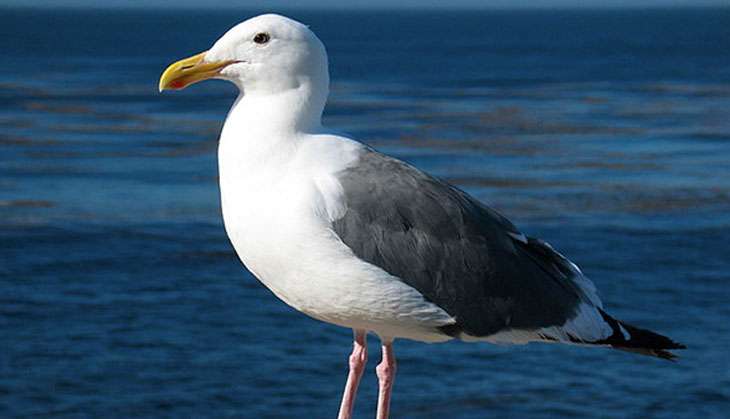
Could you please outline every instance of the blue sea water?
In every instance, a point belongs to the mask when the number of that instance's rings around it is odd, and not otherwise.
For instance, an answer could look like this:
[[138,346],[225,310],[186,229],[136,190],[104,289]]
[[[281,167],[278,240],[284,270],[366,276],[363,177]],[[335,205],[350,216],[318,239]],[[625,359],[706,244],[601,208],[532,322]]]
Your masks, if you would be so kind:
[[[316,32],[329,48],[333,85],[325,123],[456,184],[509,216],[524,232],[547,240],[581,266],[598,287],[607,309],[619,318],[666,334],[690,347],[677,364],[614,351],[538,344],[510,348],[457,342],[438,345],[396,341],[399,369],[391,416],[398,418],[724,418],[730,415],[730,24],[730,9],[661,11],[291,12]],[[225,235],[220,218],[215,151],[218,131],[236,90],[223,82],[208,82],[175,94],[157,94],[159,72],[170,62],[208,48],[228,27],[256,13],[247,11],[56,11],[0,9],[0,417],[155,417],[326,418],[335,416],[346,374],[351,332],[309,319],[278,300],[241,267]],[[357,418],[374,417],[378,342],[371,338],[371,361],[355,408]]]

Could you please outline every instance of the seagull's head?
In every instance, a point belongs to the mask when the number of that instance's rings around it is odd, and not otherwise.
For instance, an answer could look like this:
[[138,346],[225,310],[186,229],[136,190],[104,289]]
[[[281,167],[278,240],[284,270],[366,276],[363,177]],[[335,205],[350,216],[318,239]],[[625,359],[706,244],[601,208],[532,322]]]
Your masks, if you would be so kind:
[[238,24],[223,35],[209,50],[171,64],[163,73],[159,82],[159,90],[178,90],[200,81],[212,78],[221,79],[233,82],[246,95],[269,95],[307,86],[310,90],[327,91],[329,82],[327,56],[325,49],[322,43],[307,26],[283,16],[272,14],[267,14],[255,17]]

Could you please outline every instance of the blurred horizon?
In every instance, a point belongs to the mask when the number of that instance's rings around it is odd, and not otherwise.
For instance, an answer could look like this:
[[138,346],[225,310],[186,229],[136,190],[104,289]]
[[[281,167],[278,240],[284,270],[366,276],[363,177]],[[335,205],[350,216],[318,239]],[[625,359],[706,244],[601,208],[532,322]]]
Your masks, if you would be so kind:
[[242,0],[238,1],[224,0],[210,0],[203,2],[196,0],[180,0],[173,2],[165,0],[152,0],[144,2],[132,2],[124,0],[111,0],[101,3],[90,0],[38,0],[34,1],[14,0],[2,0],[0,4],[0,8],[74,9],[78,8],[101,9],[163,9],[178,10],[183,9],[226,10],[242,8],[247,9],[317,10],[321,9],[336,10],[416,10],[420,9],[437,10],[540,10],[549,9],[608,10],[667,8],[730,8],[730,2],[723,0],[618,0],[596,1],[562,0],[488,0],[484,1],[474,0],[457,0],[446,3],[433,0],[402,0],[396,3],[385,0],[356,0],[344,3],[336,0],[301,0],[294,2],[283,0]]

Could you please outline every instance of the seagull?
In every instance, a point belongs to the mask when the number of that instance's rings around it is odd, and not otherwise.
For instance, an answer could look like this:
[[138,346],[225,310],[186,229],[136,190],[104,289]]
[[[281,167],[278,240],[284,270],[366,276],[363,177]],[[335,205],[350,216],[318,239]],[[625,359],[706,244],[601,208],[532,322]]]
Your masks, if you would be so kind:
[[338,419],[351,419],[358,386],[367,361],[366,335],[372,333],[381,339],[382,359],[376,368],[379,386],[376,418],[388,419],[396,369],[393,342],[397,338],[433,343],[457,340],[503,344],[546,342],[618,349],[671,360],[676,356],[668,350],[686,348],[667,337],[617,320],[605,312],[592,282],[575,265],[546,242],[523,234],[508,219],[458,188],[321,125],[329,88],[328,58],[324,45],[307,26],[281,15],[267,14],[248,19],[227,31],[209,50],[171,64],[160,77],[159,90],[178,90],[205,79],[223,79],[235,84],[240,92],[228,114],[220,135],[218,154],[222,214],[227,235],[244,266],[283,302],[315,319],[352,329],[355,337]]

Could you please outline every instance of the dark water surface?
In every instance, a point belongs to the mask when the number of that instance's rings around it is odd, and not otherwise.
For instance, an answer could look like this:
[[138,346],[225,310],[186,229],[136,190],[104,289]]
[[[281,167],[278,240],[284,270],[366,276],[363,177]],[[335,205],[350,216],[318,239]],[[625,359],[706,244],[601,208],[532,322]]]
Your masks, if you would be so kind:
[[[399,373],[393,405],[393,418],[493,417],[726,418],[730,412],[730,9],[701,11],[344,13],[300,12],[290,14],[311,25],[330,49],[333,85],[326,123],[459,185],[508,215],[524,231],[548,240],[579,264],[598,286],[607,308],[618,317],[668,334],[691,347],[676,364],[606,350],[538,345],[511,347],[456,343],[428,345],[398,340]],[[172,61],[208,48],[228,27],[252,14],[247,12],[40,12],[0,9],[0,417],[269,417],[334,418],[345,377],[351,332],[305,318],[276,299],[241,267],[225,235],[220,218],[215,154],[218,130],[236,91],[224,82],[205,83],[179,93],[158,95],[155,87],[161,70]],[[358,399],[357,418],[373,417],[377,384],[370,368]],[[373,338],[371,365],[379,358]]]

